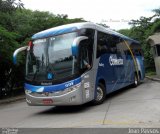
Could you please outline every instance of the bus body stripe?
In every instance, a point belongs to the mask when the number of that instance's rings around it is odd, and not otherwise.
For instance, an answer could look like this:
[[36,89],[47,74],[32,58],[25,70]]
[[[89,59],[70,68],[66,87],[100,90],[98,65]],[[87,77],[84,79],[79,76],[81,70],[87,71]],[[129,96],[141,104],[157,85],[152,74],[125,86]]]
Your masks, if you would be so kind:
[[25,83],[25,90],[29,90],[33,92],[40,92],[38,91],[44,92],[48,92],[61,91],[65,90],[65,89],[75,85],[81,82],[81,77],[78,78],[74,80],[69,81],[64,83],[55,85],[43,86],[37,86]]
[[135,68],[137,73],[138,79],[139,79],[138,71],[137,62],[130,47],[129,48],[129,44],[124,40],[124,42],[128,48],[132,56],[134,63]]

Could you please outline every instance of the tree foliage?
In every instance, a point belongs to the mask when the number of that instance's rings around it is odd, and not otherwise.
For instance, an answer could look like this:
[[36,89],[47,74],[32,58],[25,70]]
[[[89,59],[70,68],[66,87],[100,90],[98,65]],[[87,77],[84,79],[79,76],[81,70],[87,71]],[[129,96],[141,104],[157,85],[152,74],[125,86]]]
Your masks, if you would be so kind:
[[76,22],[80,22],[85,21],[81,18],[70,19],[69,20],[68,15],[62,14],[55,15],[51,13],[47,12],[38,11],[34,11],[26,9],[23,8],[23,2],[22,4],[20,0],[19,1],[15,0],[0,0],[0,40],[1,38],[0,47],[0,53],[3,57],[3,59],[7,61],[11,59],[13,51],[14,50],[18,47],[24,45],[26,45],[32,35],[40,31],[53,27],[65,24]]
[[[0,74],[0,78],[4,79],[5,73],[5,72],[9,71],[10,68],[15,67],[12,63],[12,57],[14,50],[22,46],[28,45],[27,44],[33,34],[49,28],[54,27],[65,24],[76,22],[80,22],[85,21],[81,18],[69,19],[67,14],[60,14],[56,15],[52,13],[48,12],[36,11],[25,9],[21,0],[0,0],[0,70],[1,70]],[[23,55],[17,58],[19,58],[19,65],[16,67],[20,67],[22,71],[24,68],[25,60],[25,56]],[[17,76],[14,78],[18,78],[18,73]],[[1,81],[0,83],[0,89],[1,87]]]
[[0,11],[6,13],[13,13],[16,9],[20,9],[24,8],[24,6],[22,2],[20,1],[22,0],[0,0]]
[[16,34],[12,32],[10,32],[4,28],[5,27],[0,26],[0,52],[1,62],[4,61],[2,62],[7,62],[8,60],[8,64],[9,63],[13,62],[11,60],[13,59],[11,59],[12,57],[11,56],[13,52],[15,49],[16,48],[18,47],[18,42],[16,40]]

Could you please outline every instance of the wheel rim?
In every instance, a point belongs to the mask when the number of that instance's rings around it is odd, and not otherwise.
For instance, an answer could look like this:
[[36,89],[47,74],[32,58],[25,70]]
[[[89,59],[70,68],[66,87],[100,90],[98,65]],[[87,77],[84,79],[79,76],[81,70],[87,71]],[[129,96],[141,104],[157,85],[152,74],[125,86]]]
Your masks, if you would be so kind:
[[102,88],[98,86],[97,89],[97,95],[96,100],[99,101],[103,98],[103,92]]
[[135,85],[139,84],[138,83],[137,77],[135,75]]

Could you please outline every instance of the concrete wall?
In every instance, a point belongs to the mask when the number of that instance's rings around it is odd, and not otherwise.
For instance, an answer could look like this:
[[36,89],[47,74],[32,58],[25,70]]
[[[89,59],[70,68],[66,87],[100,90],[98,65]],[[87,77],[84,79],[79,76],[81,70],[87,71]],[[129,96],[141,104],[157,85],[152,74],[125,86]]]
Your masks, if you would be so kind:
[[154,57],[156,70],[156,73],[159,77],[160,75],[160,57]]
[[160,33],[156,33],[153,35],[148,37],[147,42],[150,44],[154,51],[153,50],[154,62],[155,60],[156,73],[159,77],[160,75],[160,56],[158,56],[157,52],[157,48],[154,46],[159,45],[160,45]]

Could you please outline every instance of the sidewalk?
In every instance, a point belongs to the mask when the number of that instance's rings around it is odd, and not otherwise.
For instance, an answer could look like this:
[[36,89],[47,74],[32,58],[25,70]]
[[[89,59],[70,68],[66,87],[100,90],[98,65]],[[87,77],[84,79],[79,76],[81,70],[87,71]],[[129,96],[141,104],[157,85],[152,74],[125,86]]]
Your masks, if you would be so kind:
[[25,99],[25,95],[23,94],[15,96],[9,98],[9,97],[2,99],[0,99],[0,105],[3,104],[9,103],[21,100],[24,100]]
[[151,76],[147,76],[145,77],[151,80],[160,82],[160,77],[157,76],[157,75],[153,75]]

